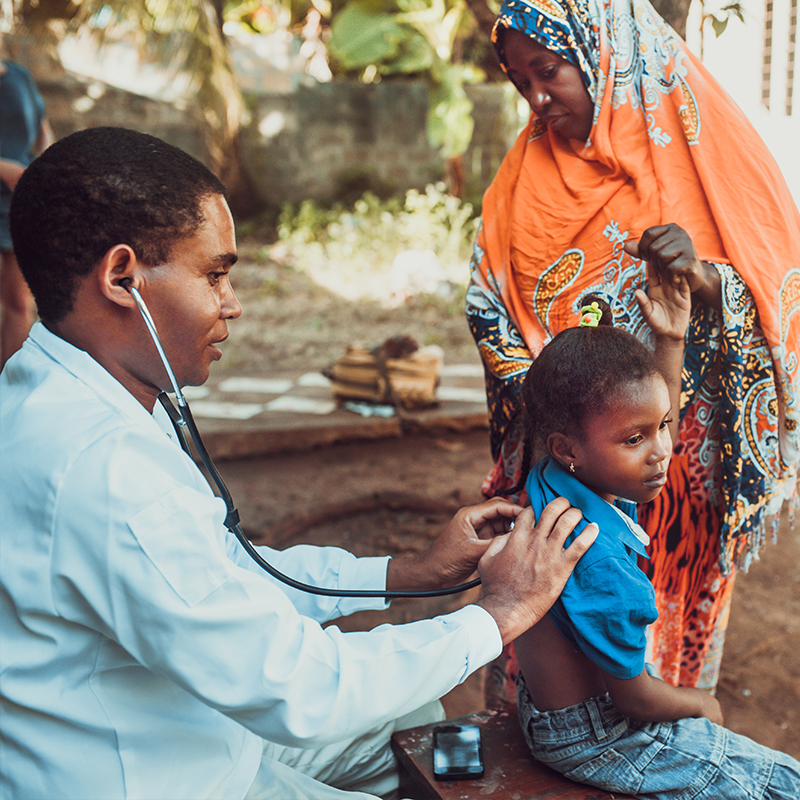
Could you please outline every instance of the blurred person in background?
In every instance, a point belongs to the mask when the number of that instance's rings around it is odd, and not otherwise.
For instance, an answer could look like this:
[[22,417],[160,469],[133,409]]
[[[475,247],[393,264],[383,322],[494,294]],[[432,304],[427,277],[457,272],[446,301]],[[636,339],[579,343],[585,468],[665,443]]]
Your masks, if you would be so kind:
[[53,142],[53,134],[46,119],[44,101],[29,71],[17,63],[6,59],[2,33],[0,33],[0,124],[3,130],[0,139],[0,369],[14,352],[18,350],[27,336],[34,318],[34,305],[32,296],[20,271],[13,251],[9,227],[9,210],[12,193],[19,178],[31,161]]

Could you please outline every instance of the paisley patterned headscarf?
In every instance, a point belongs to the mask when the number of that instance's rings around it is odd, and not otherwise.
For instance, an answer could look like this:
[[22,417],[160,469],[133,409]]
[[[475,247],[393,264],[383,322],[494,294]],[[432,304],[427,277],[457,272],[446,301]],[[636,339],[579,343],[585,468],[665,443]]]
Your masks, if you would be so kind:
[[[721,561],[725,570],[757,551],[763,538],[763,513],[779,510],[784,491],[794,487],[800,451],[800,215],[776,163],[744,114],[646,0],[505,0],[491,37],[503,65],[503,28],[520,31],[578,67],[595,108],[590,137],[585,143],[561,138],[533,115],[507,156],[484,198],[482,220],[473,258],[467,314],[494,385],[487,381],[490,404],[507,407],[493,421],[493,446],[496,457],[512,418],[516,392],[511,386],[554,333],[577,323],[579,297],[592,289],[610,302],[618,324],[645,340],[649,335],[634,298],[634,290],[647,282],[645,265],[624,253],[622,245],[653,225],[675,222],[689,233],[701,260],[716,264],[723,283],[723,318],[699,306],[688,334],[681,413],[694,403],[694,421],[703,419],[702,396],[712,365],[708,347],[717,347],[721,360],[719,416],[713,421],[722,434],[721,472],[712,477],[723,506]],[[480,329],[491,318],[492,334]]]
[[493,31],[492,40],[503,70],[508,71],[502,40],[502,28],[511,29],[524,33],[580,69],[583,81],[590,95],[594,98],[599,72],[599,31],[592,23],[588,4],[546,2],[530,3],[513,0],[503,4]]

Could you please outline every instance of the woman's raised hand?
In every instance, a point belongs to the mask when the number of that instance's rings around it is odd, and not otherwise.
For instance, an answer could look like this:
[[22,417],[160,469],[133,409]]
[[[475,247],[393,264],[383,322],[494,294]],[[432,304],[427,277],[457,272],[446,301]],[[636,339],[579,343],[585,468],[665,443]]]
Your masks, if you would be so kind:
[[648,278],[651,289],[650,295],[653,299],[653,287],[659,284],[670,284],[675,287],[680,287],[683,280],[688,285],[689,291],[707,304],[719,310],[721,309],[721,287],[719,274],[713,266],[699,259],[689,234],[676,223],[648,227],[638,241],[629,241],[624,244],[624,250],[633,257],[646,260],[648,264]]
[[690,237],[683,229],[674,224],[647,229],[638,242],[626,242],[625,249],[630,255],[647,260],[649,293],[636,289],[636,297],[644,317],[656,336],[683,341],[691,312],[691,293],[688,273],[696,269],[696,263],[700,264]]

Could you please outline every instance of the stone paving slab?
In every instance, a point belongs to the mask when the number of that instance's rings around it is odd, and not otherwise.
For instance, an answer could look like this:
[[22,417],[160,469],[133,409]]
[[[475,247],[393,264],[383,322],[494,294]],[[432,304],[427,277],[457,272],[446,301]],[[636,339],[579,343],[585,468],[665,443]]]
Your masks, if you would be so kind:
[[[299,371],[266,377],[213,375],[203,387],[188,387],[184,392],[208,450],[214,459],[235,459],[328,445],[339,442],[399,436],[425,429],[432,432],[469,430],[489,426],[482,367],[472,364],[443,366],[437,393],[438,406],[422,410],[407,411],[362,404],[365,415],[339,405],[334,401],[328,379],[319,373]],[[380,416],[381,409],[392,416]]]

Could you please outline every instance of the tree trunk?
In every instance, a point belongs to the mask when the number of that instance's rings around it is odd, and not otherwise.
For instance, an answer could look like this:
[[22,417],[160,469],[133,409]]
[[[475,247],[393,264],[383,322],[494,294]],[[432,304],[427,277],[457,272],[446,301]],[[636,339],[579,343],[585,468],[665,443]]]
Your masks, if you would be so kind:
[[254,215],[263,209],[263,204],[257,194],[250,178],[245,169],[241,151],[241,145],[238,130],[233,139],[228,145],[223,159],[218,168],[218,174],[220,179],[227,188],[232,213],[237,221],[242,221]]
[[486,0],[466,0],[466,3],[473,15],[482,33],[488,38],[490,37],[496,17],[495,13],[490,8]]
[[685,39],[686,35],[686,22],[691,2],[691,0],[652,0],[652,4],[656,10],[665,20],[678,34],[681,38]]

